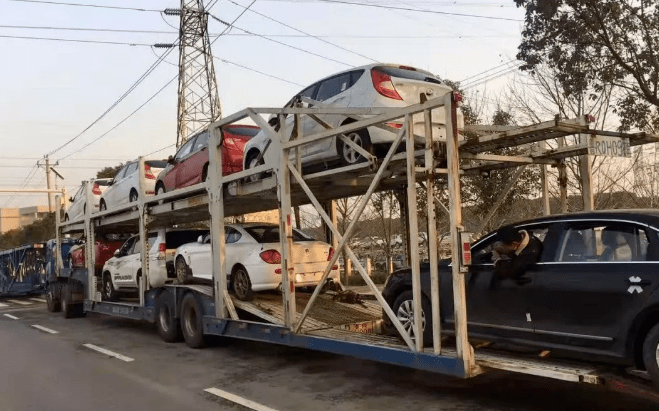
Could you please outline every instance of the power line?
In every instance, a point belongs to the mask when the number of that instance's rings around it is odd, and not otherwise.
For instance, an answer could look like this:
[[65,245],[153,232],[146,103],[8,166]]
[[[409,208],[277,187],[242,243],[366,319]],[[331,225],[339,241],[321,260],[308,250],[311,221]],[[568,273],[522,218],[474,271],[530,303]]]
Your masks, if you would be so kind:
[[[259,15],[267,19],[289,28],[305,35],[316,39],[320,41],[333,46],[371,61],[376,62],[380,61],[371,58],[362,54],[333,43],[311,34],[298,29],[294,27],[273,18],[262,13],[258,12],[254,10],[250,10],[251,12]],[[232,0],[227,0],[230,2],[240,7],[245,7],[237,3]]]
[[285,82],[291,84],[302,87],[304,87],[304,85],[288,80],[269,74],[240,64],[233,62],[214,56],[214,58],[224,63],[236,66],[247,70],[252,71],[265,76]]
[[344,65],[351,67],[355,67],[355,66],[332,58],[324,56],[320,54],[316,53],[294,46],[288,44],[277,40],[272,39],[262,34],[254,33],[236,26],[232,23],[228,23],[224,21],[209,13],[209,16],[223,24],[228,27],[232,27],[242,31],[262,38],[267,40],[290,48],[312,55],[331,61]]
[[90,40],[72,39],[54,38],[38,37],[20,36],[0,35],[0,38],[22,39],[33,40],[57,41],[70,42],[82,43],[103,44],[119,45],[140,46],[145,46],[149,47],[153,46],[152,44],[138,43],[118,42],[110,41]]
[[27,29],[50,30],[77,31],[104,32],[132,33],[164,34],[177,34],[179,31],[175,31],[167,30],[169,31],[159,30],[146,30],[124,29],[96,28],[88,28],[66,27],[40,26],[28,26],[6,25],[0,25],[0,28],[19,29]]
[[463,13],[445,12],[433,10],[424,10],[394,6],[388,6],[380,4],[362,3],[345,1],[343,0],[317,0],[326,3],[342,4],[353,5],[385,9],[418,12],[434,14],[477,18],[508,21],[522,22],[524,20],[503,17],[487,16]]
[[149,68],[146,72],[142,74],[134,84],[117,100],[102,114],[82,131],[77,135],[55,149],[50,151],[47,155],[51,155],[65,147],[80,137],[88,130],[102,119],[120,103],[136,88],[140,85],[146,77],[151,74],[160,63],[171,53],[174,48],[170,48],[161,55]]
[[37,0],[8,0],[10,1],[32,3],[47,4],[51,5],[72,6],[86,7],[97,8],[109,9],[126,10],[148,12],[160,12],[160,10],[128,7],[113,6],[99,5],[91,4],[69,3],[49,1]]

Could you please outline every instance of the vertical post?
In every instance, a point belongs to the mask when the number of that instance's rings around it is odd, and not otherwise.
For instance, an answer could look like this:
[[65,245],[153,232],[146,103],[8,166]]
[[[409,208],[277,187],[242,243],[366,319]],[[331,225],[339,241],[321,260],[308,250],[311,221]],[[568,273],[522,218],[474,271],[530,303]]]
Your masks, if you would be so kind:
[[60,273],[63,266],[61,242],[62,240],[60,223],[61,225],[61,217],[62,197],[66,195],[63,191],[62,195],[56,196],[56,200],[57,210],[55,215],[56,223],[56,232],[55,255],[55,259],[54,264],[53,271],[56,276],[60,276]]
[[[86,207],[84,216],[85,234],[85,264],[87,269],[88,289],[87,297],[92,300],[96,301],[96,275],[95,271],[96,253],[95,229],[94,224],[91,220],[92,206]],[[90,205],[94,203],[92,190],[93,188],[91,181],[85,181],[84,184],[86,203]]]
[[408,209],[408,201],[405,190],[396,190],[396,196],[399,202],[400,208],[400,213],[401,223],[403,227],[403,233],[402,239],[405,246],[405,261],[407,267],[411,266],[411,262],[409,244],[409,233],[410,225]]
[[[558,171],[558,182],[560,193],[560,213],[567,213],[567,184],[568,180],[567,167],[563,158],[559,163],[557,167]],[[565,138],[563,137],[558,139],[558,144],[559,148],[566,145]]]
[[[549,187],[548,174],[547,165],[543,164],[540,165],[541,175],[541,190],[543,210],[543,215],[547,216],[551,214],[550,202]],[[546,152],[548,148],[547,141],[543,140],[540,144],[541,152]]]
[[224,300],[227,291],[226,262],[226,242],[225,234],[222,174],[222,130],[218,127],[211,127],[208,153],[209,157],[209,172],[207,182],[207,189],[210,199],[209,204],[211,219],[212,274],[213,276],[215,307],[215,316],[218,318],[227,318],[227,305]]
[[435,172],[433,146],[432,123],[431,110],[425,110],[424,114],[425,136],[426,140],[425,145],[425,158],[427,201],[427,219],[428,251],[430,267],[431,293],[431,310],[433,330],[433,350],[436,355],[441,354],[441,334],[440,311],[440,292],[437,236],[435,206],[434,202],[435,194]]
[[[51,174],[50,163],[48,155],[46,155],[45,158],[46,175],[47,189],[51,190]],[[48,202],[49,212],[53,213],[53,194],[49,191],[48,194]]]
[[411,260],[412,278],[413,308],[414,321],[413,328],[416,350],[420,352],[423,350],[423,315],[419,256],[418,241],[418,218],[417,207],[415,163],[414,150],[414,141],[413,118],[411,114],[407,114],[405,119],[406,133],[406,149],[407,187],[407,214],[409,221],[409,255],[408,259]]
[[461,208],[458,140],[455,97],[454,93],[448,93],[446,97],[445,107],[446,111],[447,158],[449,203],[451,246],[451,262],[454,303],[454,319],[457,357],[463,360],[465,374],[470,375],[472,371],[473,359],[473,353],[468,341],[467,328],[467,312],[465,282],[461,269],[460,246],[460,232],[462,228],[462,212]]
[[[592,176],[592,171],[591,156],[587,154],[579,157],[580,163],[580,175],[582,186],[582,192],[584,211],[594,211],[594,200]],[[580,145],[588,145],[589,134],[580,134]]]
[[139,240],[141,243],[141,251],[140,255],[141,267],[141,275],[138,280],[140,306],[144,306],[145,300],[145,292],[148,288],[149,268],[149,253],[148,228],[148,217],[146,214],[146,209],[144,204],[146,195],[145,182],[145,161],[143,157],[138,158],[138,171],[139,175],[138,190],[138,194],[139,232]]
[[286,125],[286,115],[279,115],[280,133],[280,143],[277,148],[279,150],[278,179],[278,192],[280,208],[280,232],[282,275],[283,303],[284,309],[284,326],[293,329],[296,319],[295,280],[295,267],[292,255],[293,238],[292,223],[291,191],[290,172],[288,168],[289,156],[289,149],[281,148],[281,143],[285,142],[288,137]]

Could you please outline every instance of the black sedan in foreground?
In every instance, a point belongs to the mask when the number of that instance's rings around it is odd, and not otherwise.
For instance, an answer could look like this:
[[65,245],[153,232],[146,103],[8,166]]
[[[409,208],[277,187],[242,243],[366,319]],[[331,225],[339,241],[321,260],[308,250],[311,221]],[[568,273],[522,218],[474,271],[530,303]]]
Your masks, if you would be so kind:
[[[466,286],[468,329],[470,337],[495,341],[503,341],[559,351],[579,358],[646,369],[659,388],[659,210],[615,210],[544,217],[514,224],[513,228],[531,233],[543,243],[539,259],[522,273],[513,277],[500,275],[493,262],[493,248],[498,239],[496,230],[472,244],[472,264],[465,276]],[[394,272],[387,280],[382,294],[406,329],[412,330],[412,285],[410,268]],[[451,271],[446,260],[440,263],[440,314],[443,331],[450,333],[453,328],[453,295]],[[429,265],[421,266],[422,299],[425,345],[432,344]],[[395,330],[385,315],[385,329]]]

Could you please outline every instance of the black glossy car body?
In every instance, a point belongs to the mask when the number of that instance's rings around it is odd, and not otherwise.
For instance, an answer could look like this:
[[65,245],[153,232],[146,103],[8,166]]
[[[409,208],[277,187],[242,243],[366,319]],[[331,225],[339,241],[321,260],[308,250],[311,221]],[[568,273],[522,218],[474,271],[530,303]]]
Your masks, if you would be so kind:
[[[539,261],[518,278],[502,278],[494,272],[490,248],[495,240],[495,232],[488,234],[472,245],[473,263],[465,277],[466,285],[468,329],[470,337],[499,340],[556,350],[595,360],[644,368],[644,342],[655,346],[645,349],[646,365],[654,349],[657,353],[653,371],[658,376],[659,348],[653,335],[659,334],[659,210],[617,210],[602,212],[580,213],[545,217],[512,225],[531,232],[543,241],[543,252]],[[447,260],[440,263],[440,297],[443,329],[450,333],[453,327],[453,294],[451,272]],[[409,268],[392,273],[382,294],[396,313],[396,299],[411,288],[411,274]],[[421,270],[422,291],[427,308],[430,300],[429,267],[426,263]],[[428,340],[430,327],[426,323],[424,339]]]

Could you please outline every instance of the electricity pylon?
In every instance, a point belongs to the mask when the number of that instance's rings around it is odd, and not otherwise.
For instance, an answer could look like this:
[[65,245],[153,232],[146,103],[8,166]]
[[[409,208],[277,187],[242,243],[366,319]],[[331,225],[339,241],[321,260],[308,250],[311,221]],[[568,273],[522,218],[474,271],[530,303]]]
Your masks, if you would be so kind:
[[196,132],[205,128],[211,123],[221,117],[221,110],[211,48],[208,31],[208,14],[204,7],[203,0],[181,0],[180,16],[178,104],[177,135],[177,148]]

